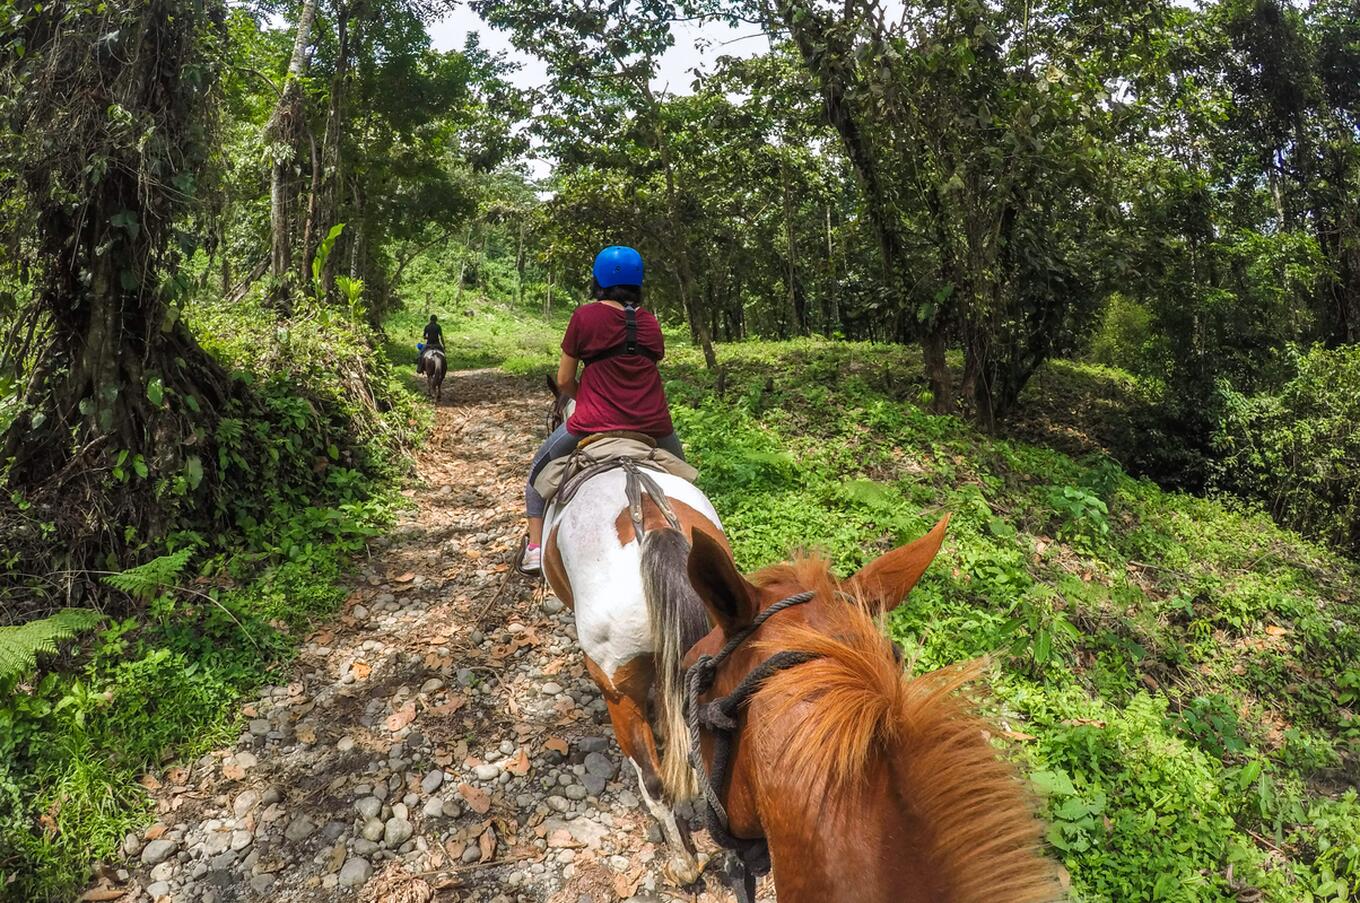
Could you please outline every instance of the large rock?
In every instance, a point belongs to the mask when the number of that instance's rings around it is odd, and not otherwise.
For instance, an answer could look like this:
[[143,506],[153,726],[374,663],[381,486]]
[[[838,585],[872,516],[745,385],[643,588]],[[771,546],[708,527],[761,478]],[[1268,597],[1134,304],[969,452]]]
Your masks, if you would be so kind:
[[159,839],[148,842],[141,852],[141,862],[149,866],[153,866],[165,861],[177,851],[178,846],[176,842],[164,839]]
[[617,764],[609,757],[600,752],[591,752],[586,755],[584,762],[585,768],[590,774],[598,776],[608,780],[613,779],[617,773]]
[[292,842],[300,842],[308,838],[316,829],[315,823],[306,815],[299,815],[292,820],[285,830],[285,837]]
[[356,857],[346,861],[340,870],[338,880],[340,885],[346,887],[353,887],[360,886],[366,883],[373,873],[372,867],[366,859]]
[[391,847],[396,847],[408,840],[414,832],[413,826],[405,818],[393,817],[386,822],[383,835],[384,842]]
[[381,811],[382,801],[373,796],[369,796],[359,799],[354,806],[361,816],[366,819],[372,819],[377,817]]

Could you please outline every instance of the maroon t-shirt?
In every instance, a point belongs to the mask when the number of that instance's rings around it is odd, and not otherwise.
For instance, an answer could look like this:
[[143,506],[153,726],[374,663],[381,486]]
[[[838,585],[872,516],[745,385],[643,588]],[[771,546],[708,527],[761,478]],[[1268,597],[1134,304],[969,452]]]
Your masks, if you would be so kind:
[[[647,356],[620,354],[585,366],[580,382],[575,410],[567,425],[570,432],[580,435],[622,430],[640,432],[660,439],[674,432],[662,383],[655,362]],[[564,353],[582,360],[624,343],[626,339],[626,313],[603,302],[592,302],[577,308],[570,321],[562,345]],[[638,345],[652,351],[658,360],[664,355],[664,339],[658,322],[651,312],[638,307],[636,311]]]

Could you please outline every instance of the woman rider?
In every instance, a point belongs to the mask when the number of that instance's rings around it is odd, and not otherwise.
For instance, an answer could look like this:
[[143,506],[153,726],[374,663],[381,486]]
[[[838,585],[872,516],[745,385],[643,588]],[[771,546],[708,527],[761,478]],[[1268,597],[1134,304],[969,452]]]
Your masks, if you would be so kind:
[[[545,502],[532,483],[547,462],[570,454],[586,436],[601,432],[630,431],[652,436],[660,447],[683,458],[682,449],[673,427],[657,364],[664,354],[664,341],[656,316],[640,307],[644,264],[637,250],[615,245],[602,250],[594,260],[592,287],[594,301],[576,309],[565,332],[557,378],[560,393],[577,401],[573,415],[550,435],[535,455],[525,491],[528,538],[521,566],[524,571],[540,570]],[[630,307],[636,319],[636,352],[626,350],[628,314]],[[578,365],[586,363],[578,379]]]

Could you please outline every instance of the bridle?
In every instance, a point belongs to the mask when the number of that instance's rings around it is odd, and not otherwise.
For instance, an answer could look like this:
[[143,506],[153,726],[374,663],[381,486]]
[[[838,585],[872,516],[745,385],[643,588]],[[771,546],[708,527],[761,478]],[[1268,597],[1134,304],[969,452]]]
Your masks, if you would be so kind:
[[[820,657],[817,653],[786,651],[777,653],[764,661],[749,673],[729,695],[702,704],[698,698],[712,688],[720,666],[771,617],[791,607],[807,603],[814,598],[815,592],[806,591],[779,600],[759,613],[750,624],[732,637],[715,656],[703,655],[685,672],[684,714],[691,740],[690,763],[697,775],[705,801],[704,812],[707,830],[718,845],[736,852],[742,863],[743,881],[737,896],[740,903],[755,903],[755,879],[770,870],[770,856],[766,838],[749,839],[736,837],[731,833],[728,815],[722,799],[723,786],[727,778],[738,712],[772,675]],[[702,757],[701,732],[706,728],[714,737],[713,767],[709,771]]]

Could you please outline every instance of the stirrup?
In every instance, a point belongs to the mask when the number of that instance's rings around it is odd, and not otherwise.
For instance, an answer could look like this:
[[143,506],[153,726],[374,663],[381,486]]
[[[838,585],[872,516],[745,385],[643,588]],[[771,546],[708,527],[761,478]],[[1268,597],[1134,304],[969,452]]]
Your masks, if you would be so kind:
[[516,572],[524,576],[532,578],[540,578],[542,575],[541,563],[539,568],[535,569],[528,569],[524,566],[525,556],[528,549],[528,542],[529,538],[527,533],[522,539],[518,550],[515,557],[513,567]]

